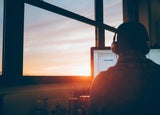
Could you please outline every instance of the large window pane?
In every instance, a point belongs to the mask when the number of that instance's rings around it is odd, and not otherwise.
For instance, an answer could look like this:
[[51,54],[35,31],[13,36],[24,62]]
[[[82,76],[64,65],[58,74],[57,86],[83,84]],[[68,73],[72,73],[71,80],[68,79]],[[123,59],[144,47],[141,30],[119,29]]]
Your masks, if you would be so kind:
[[123,18],[122,5],[122,0],[104,0],[104,23],[114,27],[120,26],[118,25],[121,24],[123,22]]
[[[116,28],[123,22],[123,18],[122,5],[122,0],[105,0],[103,1],[104,3],[104,23],[111,26]],[[113,40],[114,33],[106,30],[105,33],[105,44],[106,46],[110,46]]]
[[90,75],[90,47],[94,46],[95,42],[94,40],[95,36],[94,37],[95,28],[92,26],[64,17],[60,15],[37,8],[27,4],[25,4],[25,12],[24,35],[24,49],[23,70],[23,74],[26,75],[41,75],[62,76],[66,76],[66,75],[70,76],[74,75],[75,76],[79,76],[83,75],[85,76]]
[[42,0],[46,2],[57,6],[70,11],[78,14],[91,19],[94,19],[94,0]]
[[0,1],[0,76],[2,73],[2,43],[3,33],[2,35],[3,31],[3,2],[5,1],[1,0]]
[[105,46],[110,47],[113,41],[113,39],[114,33],[106,30],[105,33]]

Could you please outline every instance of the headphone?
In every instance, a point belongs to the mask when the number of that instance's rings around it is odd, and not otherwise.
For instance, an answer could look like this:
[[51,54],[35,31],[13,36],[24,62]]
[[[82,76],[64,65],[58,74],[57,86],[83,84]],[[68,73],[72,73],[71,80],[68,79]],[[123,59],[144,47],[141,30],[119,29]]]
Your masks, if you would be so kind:
[[[119,54],[119,50],[118,49],[120,48],[117,41],[117,33],[115,33],[113,37],[113,41],[111,45],[111,49],[113,53],[118,54]],[[143,47],[142,50],[145,55],[149,53],[150,49],[149,50],[149,45],[147,44],[148,40],[146,40],[146,43],[141,47]],[[148,37],[148,39],[149,39],[149,38]]]
[[115,33],[113,39],[113,41],[111,45],[111,49],[113,53],[118,54],[119,52],[117,46],[118,48],[117,44],[118,46],[117,39],[117,33]]

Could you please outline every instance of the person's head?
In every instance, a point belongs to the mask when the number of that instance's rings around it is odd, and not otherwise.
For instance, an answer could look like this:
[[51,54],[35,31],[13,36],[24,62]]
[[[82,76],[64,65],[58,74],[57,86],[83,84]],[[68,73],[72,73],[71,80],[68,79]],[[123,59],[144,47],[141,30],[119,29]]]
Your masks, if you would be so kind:
[[148,49],[147,41],[149,41],[149,39],[147,31],[145,27],[145,26],[140,23],[136,22],[127,22],[123,23],[118,27],[113,39],[113,42],[111,46],[112,51],[117,54],[122,53],[129,50],[133,50],[142,52],[145,56],[149,51],[149,47]]

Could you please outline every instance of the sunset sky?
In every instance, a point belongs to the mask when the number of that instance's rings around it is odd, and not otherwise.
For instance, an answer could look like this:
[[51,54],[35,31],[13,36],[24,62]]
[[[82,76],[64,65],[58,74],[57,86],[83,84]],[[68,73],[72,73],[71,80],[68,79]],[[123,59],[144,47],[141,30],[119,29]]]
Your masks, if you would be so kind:
[[[90,75],[90,48],[95,46],[95,27],[69,18],[54,13],[26,4],[25,5],[24,31],[24,47],[23,70],[23,74],[26,75],[68,75]],[[60,0],[44,0],[44,1],[58,6],[88,18],[94,20],[94,0],[88,0],[84,1],[78,0],[66,0],[68,1]],[[122,22],[122,0],[104,0],[104,23],[116,27]],[[2,8],[3,0],[0,0],[0,72],[2,69],[2,31],[3,13]],[[109,46],[112,41],[113,33],[106,31],[106,45]]]
[[3,21],[3,6],[2,8],[3,4],[3,0],[0,0],[0,73],[1,75],[2,67],[2,35]]

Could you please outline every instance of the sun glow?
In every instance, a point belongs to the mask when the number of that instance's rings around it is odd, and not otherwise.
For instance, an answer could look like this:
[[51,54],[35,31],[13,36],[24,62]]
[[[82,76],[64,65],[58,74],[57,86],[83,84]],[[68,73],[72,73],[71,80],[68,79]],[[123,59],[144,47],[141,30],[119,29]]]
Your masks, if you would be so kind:
[[77,75],[78,74],[84,76],[90,76],[91,72],[90,68],[87,66],[82,66],[84,65],[80,66],[74,71]]
[[32,67],[30,68],[26,68],[24,72],[22,73],[27,76],[30,75],[28,76],[36,75],[51,76],[69,76],[67,75],[72,76],[78,76],[76,75],[81,76],[87,77],[91,75],[91,73],[90,66],[80,65],[82,66],[73,67],[65,68],[67,69],[63,70],[60,71],[61,68],[57,69],[59,68],[52,67],[40,68],[42,67],[35,69],[37,68]]

